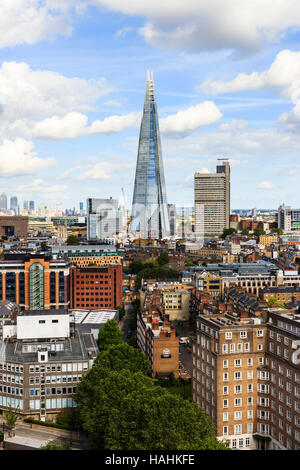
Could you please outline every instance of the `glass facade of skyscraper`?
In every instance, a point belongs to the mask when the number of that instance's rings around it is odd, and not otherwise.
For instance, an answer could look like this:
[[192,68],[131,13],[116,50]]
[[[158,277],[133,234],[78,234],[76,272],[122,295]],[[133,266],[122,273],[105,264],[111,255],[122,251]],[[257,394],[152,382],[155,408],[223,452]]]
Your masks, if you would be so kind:
[[161,148],[157,109],[154,94],[154,82],[148,72],[143,114],[140,131],[138,153],[135,178],[130,231],[136,236],[143,238],[163,238],[170,235],[170,230],[166,192],[163,166]]

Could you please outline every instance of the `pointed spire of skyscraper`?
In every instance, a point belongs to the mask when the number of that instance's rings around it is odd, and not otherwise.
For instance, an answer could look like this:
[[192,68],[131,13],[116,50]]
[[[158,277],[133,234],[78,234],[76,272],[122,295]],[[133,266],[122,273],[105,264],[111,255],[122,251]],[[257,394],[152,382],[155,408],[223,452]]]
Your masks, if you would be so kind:
[[139,144],[135,180],[132,208],[131,230],[135,235],[139,234],[142,238],[163,238],[169,236],[170,231],[167,204],[165,183],[161,149],[160,136],[157,110],[154,93],[154,84],[153,73],[147,72],[147,76],[145,97],[143,115],[140,130]]

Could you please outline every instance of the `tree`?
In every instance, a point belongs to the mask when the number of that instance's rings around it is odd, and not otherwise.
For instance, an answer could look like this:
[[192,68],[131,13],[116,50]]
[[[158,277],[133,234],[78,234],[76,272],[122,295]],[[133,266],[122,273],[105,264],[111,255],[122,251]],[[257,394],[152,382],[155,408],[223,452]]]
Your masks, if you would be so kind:
[[242,235],[244,235],[248,236],[249,234],[249,230],[247,229],[243,229],[241,232]]
[[119,320],[120,320],[124,317],[126,312],[125,311],[124,307],[120,306],[118,306],[116,307],[119,313]]
[[144,270],[144,264],[142,262],[138,261],[135,261],[131,263],[129,267],[129,272],[132,274],[136,274],[142,270],[143,268]]
[[8,410],[4,412],[4,416],[6,423],[6,424],[10,429],[11,430],[15,427],[16,421],[17,421],[19,417],[18,413],[11,408],[11,405]]
[[100,351],[102,351],[106,349],[112,345],[122,343],[123,338],[123,334],[120,330],[116,321],[112,319],[113,320],[108,320],[103,327],[99,330],[98,339],[98,346]]
[[165,252],[167,251],[163,252],[158,256],[157,260],[158,264],[162,266],[169,263],[169,257],[167,252]]
[[135,372],[139,371],[147,375],[150,371],[150,364],[146,357],[144,353],[137,349],[131,346],[124,342],[119,344],[115,344],[111,346],[99,353],[94,363],[92,370],[92,372],[97,365],[98,369],[98,374],[100,369],[104,373],[111,370],[119,371],[125,369],[129,371]]
[[254,230],[253,232],[256,237],[260,237],[258,236],[265,234],[265,231],[263,230],[264,229],[259,227],[255,229]]
[[45,445],[40,447],[39,450],[70,450],[70,445],[67,443],[61,443],[49,442]]
[[273,228],[271,231],[271,233],[278,233],[276,234],[281,235],[283,234],[283,230],[279,228]]
[[271,296],[267,303],[267,306],[270,307],[276,304],[277,302],[276,298],[272,296],[272,298]]
[[213,423],[205,414],[198,405],[182,399],[180,396],[170,393],[165,389],[158,386],[150,388],[144,386],[128,394],[122,401],[119,407],[114,407],[110,415],[105,436],[105,449],[112,450],[181,450],[228,449],[227,445],[220,442],[216,437]]
[[221,238],[225,239],[228,235],[230,235],[234,233],[237,233],[237,230],[236,229],[231,227],[232,228],[224,228],[223,232],[221,236]]
[[67,245],[79,245],[80,243],[79,239],[75,236],[71,234],[71,235],[68,236],[66,242]]
[[45,251],[47,248],[47,246],[46,242],[42,241],[44,242],[41,242],[41,251]]
[[57,424],[74,428],[78,425],[77,415],[76,412],[76,408],[63,408],[59,413],[57,416],[56,421]]
[[104,440],[107,434],[107,427],[111,413],[121,407],[124,399],[129,393],[134,393],[142,387],[149,389],[153,386],[152,380],[142,372],[131,372],[125,369],[117,371],[112,370],[103,374],[100,367],[95,366],[83,379],[77,388],[76,401],[79,414],[83,428],[88,434],[94,448],[99,450],[104,448]]

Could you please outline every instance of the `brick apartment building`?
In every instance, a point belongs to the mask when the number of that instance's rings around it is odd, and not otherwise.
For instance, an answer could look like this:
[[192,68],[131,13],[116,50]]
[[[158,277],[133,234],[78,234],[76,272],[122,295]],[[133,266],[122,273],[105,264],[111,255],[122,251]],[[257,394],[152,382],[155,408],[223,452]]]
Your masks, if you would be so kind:
[[266,319],[258,318],[241,319],[232,315],[202,315],[197,318],[197,340],[193,347],[193,401],[198,403],[215,422],[217,435],[221,439],[228,440],[232,449],[289,449],[300,450],[300,367],[298,363],[298,347],[300,335],[300,316],[292,314],[280,314],[271,308]]
[[160,293],[155,292],[151,294],[147,294],[145,299],[142,304],[137,316],[137,343],[140,350],[144,352],[151,365],[151,373],[152,377],[167,376],[172,373],[178,378],[179,372],[179,339],[176,335],[175,329],[171,328],[170,322],[164,318],[161,312],[161,297]]
[[81,308],[97,309],[100,308],[114,308],[122,305],[122,264],[111,264],[107,266],[97,267],[83,267],[85,268],[72,267],[70,271],[71,281],[71,289],[70,304],[72,309]]

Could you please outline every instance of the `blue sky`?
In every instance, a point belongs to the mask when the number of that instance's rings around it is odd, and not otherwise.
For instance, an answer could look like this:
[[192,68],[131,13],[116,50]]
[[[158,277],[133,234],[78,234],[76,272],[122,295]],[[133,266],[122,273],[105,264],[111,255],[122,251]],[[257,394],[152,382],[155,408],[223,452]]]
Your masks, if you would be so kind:
[[299,208],[300,51],[299,46],[300,6],[298,0],[248,0],[244,2],[233,0],[172,0],[126,0],[16,0],[0,6],[0,189],[9,196],[17,195],[20,201],[30,199],[48,204],[62,203],[64,208],[76,207],[88,197],[120,197],[124,187],[129,209],[132,198],[140,120],[143,103],[147,69],[154,71],[155,87],[160,123],[168,202],[180,205],[193,204],[193,176],[195,171],[214,171],[218,157],[231,159],[231,208],[276,208],[283,202]]

